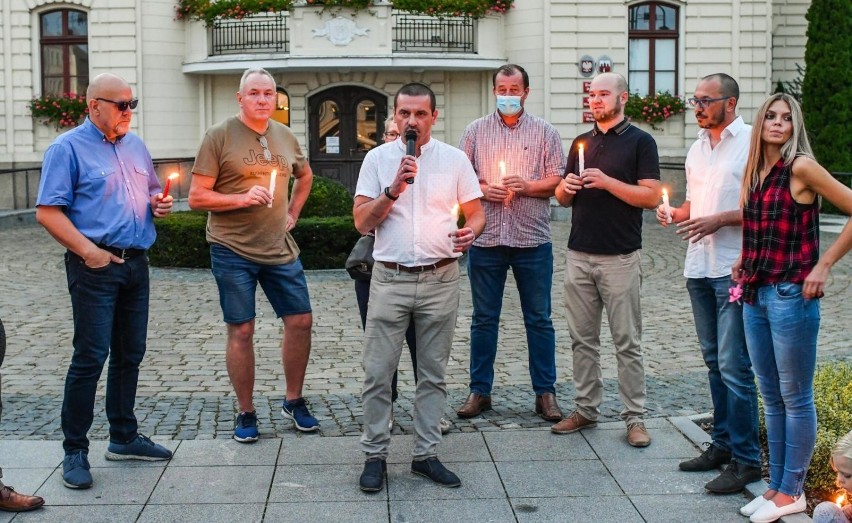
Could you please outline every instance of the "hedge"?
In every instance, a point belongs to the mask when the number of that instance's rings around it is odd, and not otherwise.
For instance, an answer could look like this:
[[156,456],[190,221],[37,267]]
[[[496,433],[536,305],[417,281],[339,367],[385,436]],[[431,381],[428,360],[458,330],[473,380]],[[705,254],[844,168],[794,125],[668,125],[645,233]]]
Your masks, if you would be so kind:
[[[199,211],[174,212],[173,214],[156,221],[158,239],[149,251],[150,265],[162,267],[210,268],[209,246],[205,236],[207,213]],[[301,251],[300,258],[305,269],[343,269],[345,260],[360,235],[355,228],[352,216],[302,218],[291,232]]]

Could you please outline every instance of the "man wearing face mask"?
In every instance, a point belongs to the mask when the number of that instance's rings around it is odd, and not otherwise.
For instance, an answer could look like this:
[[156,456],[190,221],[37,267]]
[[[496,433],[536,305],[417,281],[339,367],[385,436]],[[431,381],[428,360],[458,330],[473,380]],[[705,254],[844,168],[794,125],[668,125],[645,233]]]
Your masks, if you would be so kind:
[[529,93],[529,76],[520,65],[508,64],[499,68],[492,77],[493,91],[496,98],[496,111],[469,124],[461,137],[460,147],[468,156],[477,174],[483,195],[482,201],[486,216],[485,230],[470,249],[468,273],[472,292],[473,312],[471,327],[470,394],[457,413],[459,417],[470,418],[490,409],[501,307],[508,268],[512,270],[518,289],[527,337],[531,380],[535,395],[535,411],[546,420],[560,420],[562,416],[555,397],[555,334],[551,319],[551,293],[553,258],[551,241],[549,200],[560,181],[565,162],[560,135],[554,127],[545,121],[524,111],[524,103]]

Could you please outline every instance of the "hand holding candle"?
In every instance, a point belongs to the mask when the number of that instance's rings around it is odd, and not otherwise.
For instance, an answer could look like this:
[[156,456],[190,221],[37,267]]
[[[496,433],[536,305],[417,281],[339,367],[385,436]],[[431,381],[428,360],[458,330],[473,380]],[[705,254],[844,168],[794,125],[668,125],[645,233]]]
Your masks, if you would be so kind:
[[668,194],[665,188],[662,191],[662,197],[664,209],[666,215],[666,219],[667,223],[672,223],[672,213],[669,200]]
[[[277,170],[273,169],[270,174],[269,191],[272,198],[274,200],[275,187],[276,183]],[[271,200],[267,205],[268,209],[272,207],[273,203]]]
[[176,180],[179,176],[179,173],[173,172],[167,177],[163,191],[163,199],[168,197],[172,180]]

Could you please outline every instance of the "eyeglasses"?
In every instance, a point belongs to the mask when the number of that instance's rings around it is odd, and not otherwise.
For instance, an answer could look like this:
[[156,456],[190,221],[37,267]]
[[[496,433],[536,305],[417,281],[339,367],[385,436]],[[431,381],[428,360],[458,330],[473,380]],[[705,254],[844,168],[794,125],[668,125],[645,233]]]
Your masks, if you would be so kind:
[[128,108],[132,110],[136,108],[139,102],[139,99],[133,99],[129,101],[116,101],[103,98],[95,98],[96,100],[108,102],[114,104],[122,112],[127,110]]
[[266,136],[259,136],[258,140],[260,144],[263,149],[263,154],[266,161],[271,161],[272,155],[268,147],[268,142]]
[[383,133],[385,137],[396,138],[400,136],[400,133],[391,131],[392,132],[385,132]]
[[710,104],[714,102],[730,99],[730,95],[725,97],[713,98],[703,98],[699,99],[694,97],[687,99],[687,103],[692,107],[697,107],[701,109],[706,108]]

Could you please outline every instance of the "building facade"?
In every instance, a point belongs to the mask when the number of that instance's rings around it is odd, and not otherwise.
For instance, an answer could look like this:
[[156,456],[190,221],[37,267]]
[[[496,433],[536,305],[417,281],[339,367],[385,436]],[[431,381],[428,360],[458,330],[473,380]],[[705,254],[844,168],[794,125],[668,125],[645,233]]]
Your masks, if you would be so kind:
[[[378,0],[366,11],[320,12],[316,7],[298,6],[289,11],[216,22],[214,28],[176,18],[175,0],[0,0],[0,169],[37,165],[57,131],[29,113],[28,103],[46,93],[84,92],[89,79],[102,72],[113,72],[127,79],[139,100],[133,130],[142,136],[156,159],[193,157],[206,128],[236,112],[235,95],[242,70],[261,65],[274,75],[282,88],[276,117],[288,124],[299,138],[316,172],[339,180],[353,189],[362,156],[375,144],[397,87],[412,80],[427,83],[437,94],[439,118],[433,133],[437,138],[455,145],[467,123],[495,109],[490,89],[492,72],[507,61],[522,64],[530,74],[531,90],[526,109],[554,123],[566,144],[590,125],[584,104],[584,86],[598,70],[611,70],[628,76],[632,91],[666,91],[688,96],[701,76],[723,71],[737,78],[741,87],[740,113],[748,120],[779,80],[793,80],[804,60],[807,0],[671,0],[649,1],[516,0],[511,11],[478,19],[418,17],[394,10],[388,1]],[[689,113],[668,119],[655,134],[663,157],[678,162],[697,133],[693,117]]]

